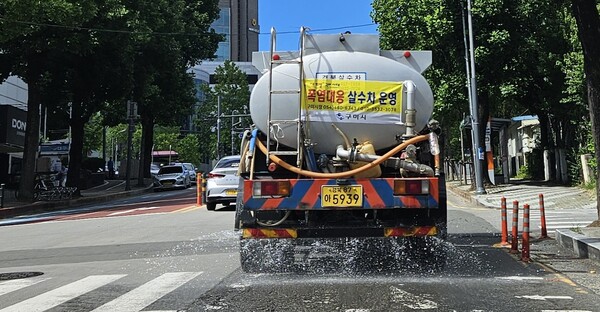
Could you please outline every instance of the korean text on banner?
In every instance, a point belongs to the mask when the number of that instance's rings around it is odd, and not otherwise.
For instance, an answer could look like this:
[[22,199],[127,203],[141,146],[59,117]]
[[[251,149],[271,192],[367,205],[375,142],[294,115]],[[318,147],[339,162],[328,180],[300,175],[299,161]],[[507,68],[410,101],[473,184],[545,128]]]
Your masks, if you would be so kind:
[[308,113],[310,119],[331,122],[368,123],[377,123],[381,124],[399,122],[401,117],[402,109],[402,96],[403,86],[402,82],[342,80],[314,79],[306,79],[304,83],[304,93],[302,99],[303,110]]

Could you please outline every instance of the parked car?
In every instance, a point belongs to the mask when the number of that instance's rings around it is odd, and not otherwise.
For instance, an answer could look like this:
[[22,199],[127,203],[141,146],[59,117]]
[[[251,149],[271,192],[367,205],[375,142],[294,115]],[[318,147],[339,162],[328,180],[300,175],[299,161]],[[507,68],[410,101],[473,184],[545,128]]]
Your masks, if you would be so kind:
[[191,184],[196,184],[196,167],[191,163],[184,163],[178,162],[174,162],[170,164],[173,165],[182,165],[186,171],[186,175],[187,174]]
[[235,202],[238,190],[239,177],[237,173],[240,161],[240,155],[235,155],[233,156],[226,156],[219,160],[213,169],[208,173],[206,185],[206,204],[208,210],[215,210],[217,203],[228,205]]
[[154,190],[156,191],[166,189],[180,188],[184,189],[189,187],[191,185],[188,174],[183,165],[168,165],[160,168],[158,172],[154,177]]
[[197,172],[196,171],[196,167],[191,163],[181,163],[187,171],[191,184],[197,185],[197,180],[196,176]]
[[150,169],[151,174],[153,177],[157,175],[160,169],[160,166],[157,164],[152,163]]

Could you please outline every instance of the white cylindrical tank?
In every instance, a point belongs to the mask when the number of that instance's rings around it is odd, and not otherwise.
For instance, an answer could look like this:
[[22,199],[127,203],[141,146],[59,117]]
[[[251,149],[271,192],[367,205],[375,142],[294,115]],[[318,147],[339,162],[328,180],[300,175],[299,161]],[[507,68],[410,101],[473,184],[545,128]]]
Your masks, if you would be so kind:
[[[344,144],[344,140],[331,124],[335,124],[352,142],[355,138],[358,142],[370,141],[376,149],[388,148],[397,144],[396,136],[405,134],[406,89],[397,89],[403,82],[410,81],[414,84],[415,132],[424,128],[432,115],[433,107],[433,95],[428,83],[422,75],[410,67],[394,60],[371,53],[340,51],[310,54],[304,57],[303,65],[306,85],[302,95],[305,103],[302,118],[304,124],[307,128],[307,133],[316,153],[334,154],[337,146]],[[300,106],[298,94],[272,94],[271,118],[275,123],[270,132],[268,128],[269,73],[260,78],[253,89],[250,101],[250,111],[253,122],[263,133],[270,133],[272,141],[291,147],[297,147],[297,127],[295,123],[276,122],[278,120],[293,120],[297,119]],[[299,66],[295,64],[282,64],[273,69],[273,91],[299,89]],[[365,100],[360,102],[360,91],[365,95]],[[394,103],[392,96],[396,97],[399,103]],[[369,93],[372,99],[369,103]],[[329,90],[331,96],[326,95]]]

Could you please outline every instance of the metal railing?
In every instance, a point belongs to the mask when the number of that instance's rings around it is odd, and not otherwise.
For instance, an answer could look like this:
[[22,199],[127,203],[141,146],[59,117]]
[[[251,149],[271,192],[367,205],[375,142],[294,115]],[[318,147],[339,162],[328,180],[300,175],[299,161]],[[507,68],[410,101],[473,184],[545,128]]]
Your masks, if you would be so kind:
[[445,165],[446,179],[453,181],[461,181],[461,184],[472,184],[472,175],[474,171],[473,163],[469,161],[456,160],[452,159],[445,159]]

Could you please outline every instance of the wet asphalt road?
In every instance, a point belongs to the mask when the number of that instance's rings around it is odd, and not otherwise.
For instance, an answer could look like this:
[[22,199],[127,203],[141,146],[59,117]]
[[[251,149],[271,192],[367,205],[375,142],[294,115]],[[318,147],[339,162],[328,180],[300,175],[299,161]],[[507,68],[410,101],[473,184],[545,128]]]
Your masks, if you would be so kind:
[[[407,258],[398,261],[394,268],[380,271],[376,268],[357,267],[344,260],[354,256],[350,253],[345,253],[328,260],[318,259],[309,265],[302,266],[292,273],[280,274],[245,274],[237,270],[214,288],[204,294],[189,307],[189,311],[365,311],[591,311],[598,311],[600,297],[591,291],[574,283],[566,277],[539,263],[523,263],[505,250],[489,247],[498,241],[496,236],[480,233],[467,234],[454,234],[445,245],[448,255],[448,261],[445,269],[440,271],[421,264],[419,260]],[[463,216],[466,221],[471,219],[467,216]]]
[[[183,198],[196,199],[190,190],[136,199],[154,201],[144,206],[160,208],[143,210],[144,214],[123,214],[76,218],[58,219],[0,227],[0,311],[202,311],[532,311],[598,311],[600,306],[600,282],[593,265],[583,260],[576,259],[556,246],[553,240],[536,242],[532,247],[533,263],[524,263],[506,250],[491,247],[499,241],[497,226],[493,222],[489,210],[469,206],[450,195],[450,241],[440,243],[448,256],[445,268],[440,270],[423,264],[400,245],[389,247],[397,259],[393,267],[359,266],[354,260],[354,252],[321,242],[302,248],[303,260],[299,256],[292,272],[273,274],[244,274],[239,267],[237,234],[232,230],[233,214],[230,208],[212,212],[186,207]],[[7,279],[14,272],[36,272],[42,275],[21,279]],[[115,205],[113,211],[129,210]],[[169,207],[170,203],[178,205],[177,209]],[[563,273],[555,272],[552,268],[559,268]]]
[[[531,247],[535,261],[528,263],[520,261],[520,254],[512,255],[505,249],[492,247],[500,241],[498,226],[487,221],[494,219],[489,209],[472,207],[451,195],[449,218],[449,241],[435,243],[447,253],[447,262],[443,269],[429,266],[400,246],[392,247],[388,252],[399,255],[393,267],[383,267],[377,264],[366,267],[359,267],[351,260],[357,256],[351,249],[336,249],[336,243],[320,242],[312,244],[313,253],[306,256],[300,265],[298,255],[292,273],[276,274],[245,274],[237,270],[217,286],[206,293],[187,308],[191,311],[381,311],[599,311],[600,299],[596,291],[600,281],[584,281],[596,278],[593,264],[573,258],[557,247],[553,240],[535,240]],[[552,267],[558,265],[569,266],[581,275],[573,277],[586,285],[579,284],[566,275],[555,271]]]

